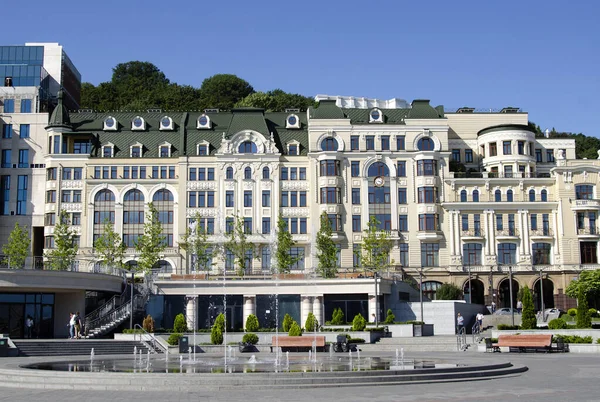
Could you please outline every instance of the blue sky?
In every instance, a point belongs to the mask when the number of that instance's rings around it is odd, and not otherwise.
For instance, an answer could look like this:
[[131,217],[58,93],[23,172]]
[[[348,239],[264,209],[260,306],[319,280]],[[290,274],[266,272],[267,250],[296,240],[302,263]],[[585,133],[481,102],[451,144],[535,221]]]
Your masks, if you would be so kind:
[[600,0],[558,1],[554,0],[454,1],[320,1],[306,0],[301,2],[267,1],[148,1],[108,0],[94,2],[62,0],[57,3],[35,0],[27,2],[10,2],[11,17],[3,20],[3,44],[19,44],[35,41],[60,42],[87,81],[97,84],[110,79],[113,67],[119,63],[134,60],[150,61],[159,67],[172,82],[199,86],[205,78],[218,73],[233,73],[249,81],[256,90],[280,89],[306,95],[324,94],[362,96],[386,99],[395,97],[409,100],[425,98],[449,108],[468,106],[480,108],[522,107],[540,127],[600,136],[600,131],[593,121],[600,109],[600,24],[596,21],[600,11]]

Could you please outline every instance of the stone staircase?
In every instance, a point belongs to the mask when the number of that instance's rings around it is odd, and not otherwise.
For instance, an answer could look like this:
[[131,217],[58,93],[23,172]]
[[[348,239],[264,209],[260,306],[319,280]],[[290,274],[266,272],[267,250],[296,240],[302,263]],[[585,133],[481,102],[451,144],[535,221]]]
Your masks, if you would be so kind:
[[[453,335],[437,335],[439,336],[395,338],[381,338],[380,341],[374,344],[364,344],[360,345],[360,349],[366,351],[371,350],[395,352],[395,350],[403,348],[405,352],[457,352],[457,337]],[[472,343],[472,338],[470,334],[466,336],[467,344]],[[472,351],[477,349],[471,346],[465,350]]]
[[[74,340],[12,340],[19,351],[19,356],[63,356],[90,355],[92,348],[94,349],[94,355],[132,355],[135,348],[142,351],[142,354],[147,354],[149,349],[145,343],[138,341],[95,340],[79,339]],[[150,350],[150,353],[158,353],[154,350]]]

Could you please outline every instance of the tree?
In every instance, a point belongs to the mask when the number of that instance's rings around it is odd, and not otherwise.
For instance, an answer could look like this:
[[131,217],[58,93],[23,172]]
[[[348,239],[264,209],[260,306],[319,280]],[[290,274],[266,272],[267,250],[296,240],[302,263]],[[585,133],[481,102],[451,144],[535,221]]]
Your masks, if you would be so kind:
[[579,294],[579,289],[582,288],[586,294],[590,296],[595,298],[600,296],[600,270],[596,270],[592,271],[583,271],[579,273],[578,279],[571,281],[567,287],[565,292],[569,297],[574,298],[578,298]]
[[218,108],[222,110],[231,110],[237,102],[254,92],[253,87],[246,81],[232,74],[217,74],[204,80],[200,88],[200,92],[201,108]]
[[345,317],[343,312],[341,308],[335,308],[333,312],[332,317],[331,324],[334,325],[341,325],[345,324]]
[[289,332],[290,328],[294,321],[291,316],[287,313],[286,313],[283,320],[283,325],[282,325],[284,333],[285,332]]
[[246,325],[245,326],[246,332],[254,332],[258,330],[259,328],[259,322],[257,316],[253,314],[251,314],[247,317],[246,321]]
[[316,236],[316,243],[318,263],[318,273],[324,278],[334,278],[337,273],[337,248],[332,238],[332,230],[329,218],[325,210],[320,217],[320,228]]
[[316,105],[316,103],[312,97],[308,97],[298,94],[287,93],[279,88],[268,92],[254,92],[237,102],[236,107],[253,107],[262,108],[269,112],[282,112],[289,108],[296,108],[305,111],[310,107]]
[[360,262],[365,271],[380,272],[384,270],[394,263],[393,259],[390,262],[390,253],[393,246],[393,242],[389,237],[388,233],[379,229],[380,222],[373,216],[371,216],[368,227],[364,232],[360,255]]
[[289,273],[291,269],[303,256],[292,257],[291,253],[291,248],[295,246],[296,242],[293,240],[292,236],[287,227],[286,221],[280,216],[279,216],[277,224],[277,238],[276,253],[275,255],[278,273]]
[[352,324],[352,331],[363,331],[366,327],[366,321],[364,317],[359,313],[354,318]]
[[309,312],[307,318],[305,322],[305,330],[308,332],[312,332],[316,331],[318,327],[318,323],[316,319],[316,318],[312,312]]
[[75,241],[75,234],[70,225],[69,215],[64,209],[59,212],[59,215],[54,228],[54,239],[55,247],[46,253],[48,267],[49,265],[52,270],[68,270],[73,264],[78,251],[78,247]]
[[210,271],[212,267],[214,258],[218,253],[217,244],[208,241],[208,234],[204,227],[199,224],[202,220],[201,214],[196,213],[193,218],[193,223],[186,230],[186,232],[179,244],[181,248],[185,250],[190,258],[194,258],[193,269],[197,271]]
[[8,259],[9,268],[15,268],[20,269],[24,268],[26,259],[29,253],[30,241],[30,236],[26,226],[21,227],[17,222],[9,236],[7,244],[3,245],[2,251]]
[[461,300],[463,297],[463,293],[461,289],[457,286],[453,284],[449,283],[444,283],[437,289],[436,294],[436,300]]
[[537,319],[535,315],[534,308],[533,300],[530,289],[526,285],[523,289],[521,300],[522,304],[522,318],[521,329],[537,329]]
[[288,336],[300,336],[302,335],[302,331],[300,325],[295,321],[293,321],[293,322],[288,333]]
[[582,329],[587,328],[591,328],[591,318],[589,312],[587,297],[587,293],[583,287],[579,287],[578,294],[577,303],[577,310],[576,327]]
[[224,337],[223,335],[225,331],[225,327],[226,323],[224,314],[220,313],[215,320],[211,329],[211,344],[219,345],[223,343]]
[[229,227],[227,235],[228,239],[224,247],[233,254],[234,260],[234,264],[237,268],[236,273],[242,278],[245,274],[247,269],[251,269],[252,258],[253,259],[257,257],[256,248],[255,244],[248,241],[247,237],[249,233],[246,232],[243,219],[238,216],[234,217],[233,228]]
[[177,314],[174,320],[173,327],[174,332],[178,333],[182,333],[187,331],[187,325],[185,317],[183,313],[178,313],[180,314]]
[[386,318],[385,319],[384,324],[394,324],[395,320],[395,315],[394,315],[392,310],[390,309],[388,309],[386,314]]
[[122,242],[120,234],[115,233],[113,223],[107,220],[104,225],[104,231],[96,240],[94,244],[94,248],[99,258],[99,262],[107,266],[120,268],[123,267],[123,261],[126,247],[124,243]]
[[153,203],[149,203],[149,211],[146,217],[146,222],[144,225],[144,234],[139,237],[136,243],[136,249],[140,254],[138,262],[138,270],[142,272],[146,273],[156,266],[160,259],[160,255],[166,248],[165,238],[162,234],[162,225],[160,221],[158,212]]

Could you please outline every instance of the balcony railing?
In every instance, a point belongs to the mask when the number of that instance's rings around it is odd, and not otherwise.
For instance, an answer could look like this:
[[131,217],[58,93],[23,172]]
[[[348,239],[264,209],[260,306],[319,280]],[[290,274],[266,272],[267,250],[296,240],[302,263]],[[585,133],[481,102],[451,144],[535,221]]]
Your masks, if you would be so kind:
[[477,229],[471,229],[469,230],[465,230],[461,231],[461,236],[464,237],[484,237],[484,235],[482,231]]
[[548,228],[545,228],[541,229],[534,229],[530,230],[530,236],[553,236],[553,232],[552,229]]
[[580,235],[599,235],[598,228],[594,227],[587,227],[585,228],[578,228],[577,230],[577,234]]
[[486,172],[450,172],[453,173],[453,178],[491,178],[504,179],[527,178],[551,178],[550,173],[537,173],[539,172],[529,173],[518,172],[510,173]]
[[600,206],[600,200],[588,199],[579,199],[574,201],[574,206],[577,207],[582,207],[599,208]]
[[514,237],[519,236],[519,231],[515,228],[507,228],[509,229],[496,230],[496,236],[512,236]]

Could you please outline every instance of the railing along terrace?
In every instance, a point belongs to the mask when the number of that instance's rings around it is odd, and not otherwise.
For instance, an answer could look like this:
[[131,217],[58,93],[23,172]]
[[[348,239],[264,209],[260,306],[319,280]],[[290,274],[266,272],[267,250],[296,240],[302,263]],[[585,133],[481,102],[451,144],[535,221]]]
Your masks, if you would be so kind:
[[64,263],[58,258],[54,259],[50,257],[39,256],[35,256],[28,260],[24,266],[20,267],[11,264],[10,257],[4,255],[0,255],[0,269],[40,270],[46,270],[72,272],[97,273],[118,276],[123,276],[124,270],[116,267],[108,266],[91,265],[88,260],[78,259],[69,264]]
[[526,173],[522,172],[507,173],[491,172],[450,172],[450,178],[474,178],[483,179],[487,178],[494,179],[508,179],[531,178],[551,178],[551,174],[543,172]]

